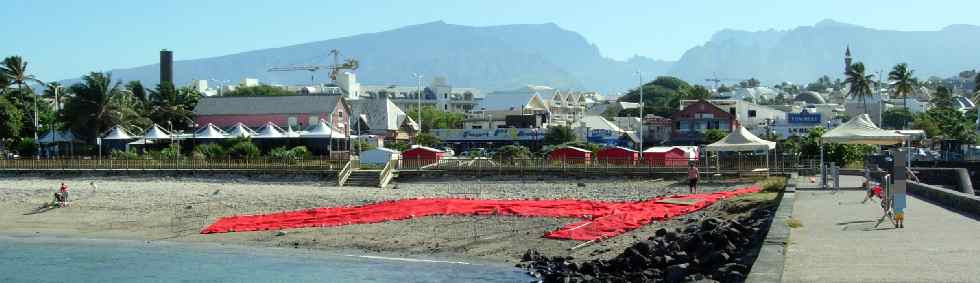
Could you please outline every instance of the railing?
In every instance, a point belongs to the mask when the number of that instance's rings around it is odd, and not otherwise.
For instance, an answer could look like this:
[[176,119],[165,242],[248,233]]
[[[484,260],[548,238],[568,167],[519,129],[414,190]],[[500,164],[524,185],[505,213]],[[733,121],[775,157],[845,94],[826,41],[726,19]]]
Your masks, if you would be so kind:
[[353,161],[353,159],[349,159],[342,169],[339,171],[338,176],[338,186],[342,187],[350,176],[353,171],[352,165]]
[[777,173],[818,168],[816,161],[760,155],[744,155],[719,157],[714,156],[695,159],[681,158],[635,159],[612,158],[600,159],[565,158],[559,159],[537,158],[494,159],[486,158],[407,159],[401,159],[396,168],[401,171],[454,171],[484,173],[519,174],[547,171],[554,172],[616,173],[686,173],[690,164],[695,164],[702,174],[742,174],[755,173],[762,174],[766,172]]
[[384,168],[381,170],[379,180],[379,188],[383,188],[388,185],[389,182],[393,179],[395,170],[398,164],[398,160],[389,160],[386,164]]
[[349,160],[323,159],[280,159],[270,158],[248,159],[188,159],[183,159],[12,159],[0,160],[0,171],[49,171],[53,170],[72,171],[145,171],[159,170],[180,171],[267,171],[286,172],[309,171],[336,171]]

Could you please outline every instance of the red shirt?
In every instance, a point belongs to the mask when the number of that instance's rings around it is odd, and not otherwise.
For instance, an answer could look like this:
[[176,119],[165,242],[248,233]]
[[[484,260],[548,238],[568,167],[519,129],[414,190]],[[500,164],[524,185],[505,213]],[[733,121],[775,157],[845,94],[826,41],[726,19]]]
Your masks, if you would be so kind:
[[64,184],[62,184],[60,188],[60,192],[64,193],[68,192],[68,186]]
[[690,167],[688,173],[689,180],[690,179],[698,179],[699,177],[699,170],[696,168],[698,167]]

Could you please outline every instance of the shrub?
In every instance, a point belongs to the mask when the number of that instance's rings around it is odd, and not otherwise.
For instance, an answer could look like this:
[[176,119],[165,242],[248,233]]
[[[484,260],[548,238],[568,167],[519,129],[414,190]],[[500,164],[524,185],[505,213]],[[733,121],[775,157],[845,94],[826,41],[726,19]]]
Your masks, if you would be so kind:
[[292,152],[285,147],[284,146],[280,146],[280,147],[273,148],[269,153],[269,157],[275,159],[293,159]]
[[762,182],[763,192],[780,192],[784,190],[787,181],[785,177],[771,177]]
[[168,147],[160,151],[160,157],[163,159],[181,159],[183,156],[180,151],[179,146],[176,144],[170,144]]
[[219,144],[213,143],[207,143],[205,144],[199,144],[195,149],[194,154],[196,158],[216,159],[225,158],[228,154],[227,150]]
[[16,143],[15,148],[19,155],[24,156],[33,156],[37,153],[38,147],[33,138],[21,138],[20,141]]
[[235,144],[229,148],[228,153],[230,156],[235,158],[254,159],[260,157],[261,153],[260,149],[254,144],[249,141],[240,142]]
[[312,157],[312,152],[311,152],[304,146],[296,146],[290,150],[291,153],[293,158],[298,159],[307,159],[311,157]]
[[494,154],[494,159],[505,162],[513,162],[514,159],[525,159],[531,157],[531,152],[527,147],[515,145],[507,145],[499,148]]
[[126,151],[114,150],[111,151],[110,156],[112,159],[125,160],[135,160],[140,159],[139,155],[136,151],[131,149]]

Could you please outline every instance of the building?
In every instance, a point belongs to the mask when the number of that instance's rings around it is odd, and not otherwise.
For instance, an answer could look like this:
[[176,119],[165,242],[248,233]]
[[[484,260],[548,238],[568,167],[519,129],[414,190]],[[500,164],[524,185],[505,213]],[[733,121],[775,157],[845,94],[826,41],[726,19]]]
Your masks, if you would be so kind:
[[592,155],[591,151],[575,147],[560,147],[549,152],[548,157],[549,160],[555,162],[562,162],[572,164],[591,164]]
[[737,88],[729,92],[720,93],[719,96],[734,100],[746,100],[756,102],[766,101],[775,99],[780,93],[779,91],[768,87],[753,87],[749,88]]
[[627,148],[615,146],[616,147],[608,147],[604,148],[597,152],[597,159],[606,163],[612,164],[629,165],[635,165],[639,157],[639,152],[635,150]]
[[725,110],[714,104],[702,99],[689,103],[682,103],[682,109],[672,114],[671,119],[674,125],[671,136],[671,142],[677,144],[695,144],[702,143],[704,139],[704,133],[709,129],[716,129],[728,133],[732,132],[736,123],[735,115],[736,111],[733,107]]
[[828,121],[819,113],[810,111],[810,109],[805,108],[799,112],[793,113],[786,113],[786,119],[782,120],[771,127],[772,133],[782,138],[787,138],[795,136],[803,137],[808,135],[811,130],[817,127],[822,127],[829,128],[824,123]]
[[446,152],[438,149],[422,146],[416,146],[401,153],[403,160],[403,166],[409,168],[418,168],[437,163],[448,155]]
[[[550,125],[559,125],[572,126],[586,114],[590,108],[604,101],[604,97],[596,92],[560,91],[544,86],[530,86],[510,91],[500,91],[491,93],[483,104],[485,109],[532,109],[538,113],[547,113]],[[527,102],[516,106],[517,101],[525,101]]]
[[464,125],[464,129],[489,129],[491,130],[503,128],[542,128],[547,126],[548,120],[547,114],[539,114],[527,109],[517,110],[482,110],[465,113]]
[[691,157],[691,153],[687,151],[684,147],[678,147],[651,147],[643,152],[643,158],[649,166],[684,167],[690,162],[697,159]]
[[644,144],[664,144],[671,140],[670,139],[673,127],[671,119],[651,114],[647,114],[644,120],[645,131],[644,136]]
[[578,127],[574,128],[578,136],[583,137],[589,142],[609,146],[623,146],[632,147],[639,143],[639,139],[634,132],[623,130],[614,123],[600,116],[584,116],[577,124]]
[[162,84],[168,83],[172,85],[174,81],[173,80],[173,52],[166,49],[160,50],[160,64],[159,62],[160,74],[159,72],[160,78],[159,83]]
[[341,96],[278,96],[256,97],[205,97],[200,100],[194,111],[196,115],[196,123],[202,125],[210,123],[223,128],[231,127],[239,122],[248,127],[257,128],[271,122],[282,127],[301,129],[317,124],[322,119],[326,121],[334,131],[345,134],[348,130],[350,106],[345,98]]
[[[735,113],[736,118],[741,125],[754,134],[761,136],[766,133],[766,127],[778,123],[786,118],[784,111],[742,100],[728,100],[715,99],[707,101],[730,113]],[[680,105],[685,105],[695,103],[695,100],[683,100]]]
[[360,157],[359,162],[363,164],[383,165],[392,160],[397,160],[401,158],[401,153],[396,150],[381,147],[361,152],[359,156]]
[[409,140],[414,134],[420,130],[420,126],[406,113],[395,105],[391,100],[386,99],[362,99],[350,101],[352,117],[354,118],[352,131],[358,135],[374,135],[383,137],[384,140]]
[[428,87],[423,87],[420,95],[418,86],[380,85],[362,85],[356,82],[356,77],[353,73],[347,72],[343,75],[338,77],[338,85],[351,99],[378,99],[385,98],[390,99],[400,108],[407,111],[417,108],[420,103],[424,107],[433,107],[441,111],[461,113],[476,110],[483,98],[480,90],[473,88],[456,88],[449,85],[444,77],[435,77]]

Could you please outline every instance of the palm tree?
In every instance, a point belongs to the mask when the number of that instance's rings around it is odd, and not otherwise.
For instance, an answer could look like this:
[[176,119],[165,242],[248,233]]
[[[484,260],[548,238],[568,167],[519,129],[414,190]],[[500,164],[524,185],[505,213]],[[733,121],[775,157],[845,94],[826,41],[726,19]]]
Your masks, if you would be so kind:
[[193,110],[201,95],[194,90],[187,88],[176,89],[171,83],[159,84],[157,89],[150,92],[151,118],[154,122],[162,125],[167,124],[173,125],[174,129],[185,129],[192,125],[194,115]]
[[114,97],[120,95],[119,87],[120,83],[112,83],[111,74],[94,72],[83,77],[81,82],[70,87],[71,91],[74,95],[65,106],[65,117],[69,127],[86,136],[88,140],[92,141],[111,126],[121,123],[120,116],[116,114],[116,105],[112,103]]
[[2,66],[0,66],[0,95],[4,94],[6,91],[10,86],[12,82],[7,74],[4,70]]
[[[907,97],[913,93],[915,87],[918,83],[916,78],[914,78],[914,70],[911,70],[906,63],[902,63],[895,66],[889,74],[889,79],[893,85],[895,94],[903,98],[903,105],[906,112],[908,111]],[[903,121],[903,129],[908,121]]]
[[935,108],[944,109],[953,109],[955,102],[953,95],[949,88],[942,86],[938,86],[935,93],[932,95],[931,102]]
[[848,95],[852,97],[856,97],[860,98],[863,105],[865,114],[868,114],[866,98],[874,96],[871,86],[874,75],[865,75],[865,67],[861,61],[852,65],[845,74],[846,76],[845,83],[849,85]]

